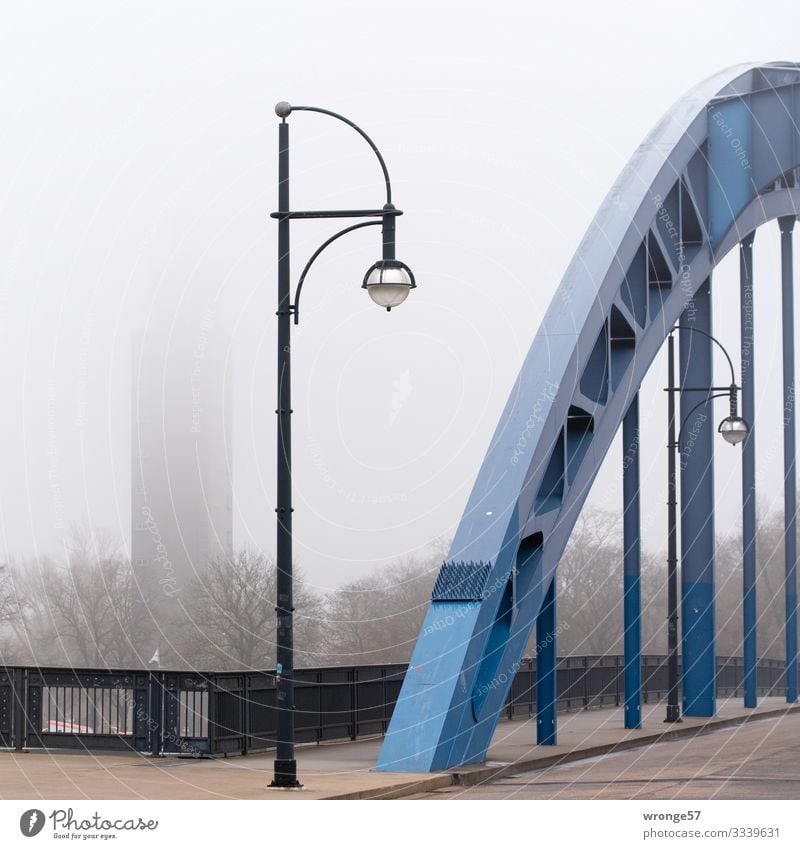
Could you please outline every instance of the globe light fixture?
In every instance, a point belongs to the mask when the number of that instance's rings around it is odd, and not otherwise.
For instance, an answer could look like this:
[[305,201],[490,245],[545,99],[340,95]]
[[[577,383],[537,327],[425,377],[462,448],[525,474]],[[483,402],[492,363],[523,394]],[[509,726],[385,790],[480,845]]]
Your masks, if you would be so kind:
[[749,428],[745,420],[737,415],[731,415],[722,420],[717,430],[722,436],[725,441],[732,445],[740,444],[747,436],[749,432]]
[[718,431],[726,442],[734,446],[743,442],[749,434],[749,426],[745,420],[738,413],[738,388],[733,381],[729,389],[730,407],[730,414],[719,424]]
[[389,311],[403,303],[411,290],[416,287],[414,276],[409,267],[400,261],[384,259],[373,264],[365,275],[362,288],[366,288],[372,300],[379,306]]

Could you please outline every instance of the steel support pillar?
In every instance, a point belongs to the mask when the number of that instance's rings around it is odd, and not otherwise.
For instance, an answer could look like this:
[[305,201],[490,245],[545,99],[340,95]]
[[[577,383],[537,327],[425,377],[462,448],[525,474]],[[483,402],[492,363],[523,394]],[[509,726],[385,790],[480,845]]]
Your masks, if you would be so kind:
[[538,745],[555,745],[557,741],[557,675],[556,666],[557,662],[556,603],[556,579],[554,575],[536,620],[536,697],[537,741]]
[[668,377],[668,437],[667,441],[668,467],[668,486],[667,509],[668,519],[667,556],[667,700],[665,722],[681,722],[679,700],[680,688],[678,646],[679,628],[678,597],[677,508],[676,430],[675,399],[676,394],[675,377],[674,334],[670,332],[667,341]]
[[797,508],[796,477],[796,443],[794,339],[793,276],[793,254],[792,233],[795,221],[795,216],[787,216],[779,219],[781,235],[783,357],[784,472],[785,550],[785,590],[786,702],[793,703],[798,700],[798,608],[796,568],[797,564],[796,514]]
[[680,439],[681,551],[681,598],[683,713],[689,716],[711,716],[715,715],[716,677],[714,593],[714,490],[713,457],[715,429],[712,401],[702,405],[692,412],[707,390],[691,391],[691,387],[710,387],[714,385],[712,340],[704,335],[712,333],[711,282],[709,277],[699,288],[683,315],[681,324],[699,329],[703,334],[680,329],[680,386],[688,388],[681,392]]
[[755,394],[753,264],[753,248],[754,232],[744,238],[740,244],[740,305],[742,414],[749,427],[749,432],[742,446],[742,541],[743,563],[743,606],[744,706],[751,709],[757,706],[758,675],[757,662],[756,551],[755,434]]
[[624,715],[626,728],[641,728],[641,598],[640,581],[641,559],[640,518],[640,468],[639,463],[640,443],[638,393],[634,397],[623,420],[623,534],[624,550],[623,554],[624,630]]

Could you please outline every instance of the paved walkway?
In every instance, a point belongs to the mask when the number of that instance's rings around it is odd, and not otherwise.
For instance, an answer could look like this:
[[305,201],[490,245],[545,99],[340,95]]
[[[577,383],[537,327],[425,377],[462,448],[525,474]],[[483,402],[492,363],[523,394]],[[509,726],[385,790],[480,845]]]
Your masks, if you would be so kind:
[[[558,746],[535,747],[535,727],[532,721],[503,722],[498,726],[486,765],[433,774],[381,773],[372,771],[381,743],[381,739],[298,747],[297,754],[300,777],[306,787],[301,792],[267,790],[272,771],[272,754],[200,760],[173,758],[151,758],[134,754],[30,753],[0,752],[0,799],[181,799],[396,798],[452,786],[469,785],[548,766],[681,736],[787,711],[783,698],[763,699],[756,710],[744,710],[739,699],[719,703],[718,716],[713,719],[686,718],[679,726],[663,725],[664,705],[647,705],[641,731],[625,731],[621,708],[591,710],[559,715]],[[800,705],[789,709],[800,713]]]
[[800,711],[789,714],[717,729],[695,737],[676,738],[670,741],[542,769],[510,775],[467,787],[453,786],[412,797],[439,800],[477,799],[559,799],[584,800],[607,799],[739,799],[800,800]]

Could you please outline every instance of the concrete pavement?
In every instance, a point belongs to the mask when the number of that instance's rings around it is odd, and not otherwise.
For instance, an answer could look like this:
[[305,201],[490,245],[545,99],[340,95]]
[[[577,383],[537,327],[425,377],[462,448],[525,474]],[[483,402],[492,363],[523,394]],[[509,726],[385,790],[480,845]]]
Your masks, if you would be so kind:
[[469,787],[451,787],[416,795],[412,798],[441,799],[536,799],[542,800],[649,799],[769,799],[800,800],[800,713],[796,713],[718,729],[693,738],[679,738],[665,742],[504,777]]
[[[500,722],[485,765],[459,768],[442,774],[379,773],[372,771],[382,739],[297,747],[299,774],[306,787],[301,791],[268,791],[272,768],[272,753],[215,759],[151,758],[134,754],[89,755],[84,753],[0,752],[0,799],[266,799],[399,798],[452,787],[478,784],[515,774],[678,737],[693,736],[701,732],[787,712],[784,699],[762,699],[757,710],[743,710],[740,699],[719,702],[718,717],[710,719],[687,718],[678,726],[663,724],[664,705],[645,706],[642,730],[625,731],[621,708],[583,711],[559,715],[558,746],[536,747],[534,721]],[[800,705],[789,708],[800,715]]]

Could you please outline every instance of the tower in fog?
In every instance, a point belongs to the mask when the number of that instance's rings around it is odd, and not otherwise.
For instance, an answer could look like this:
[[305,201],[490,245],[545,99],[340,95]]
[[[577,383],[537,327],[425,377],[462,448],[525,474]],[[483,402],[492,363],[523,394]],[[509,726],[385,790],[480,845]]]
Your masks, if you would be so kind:
[[177,597],[209,560],[229,553],[232,547],[231,422],[231,388],[227,341],[213,311],[182,311],[179,319],[153,324],[134,334],[132,357],[132,469],[131,481],[132,561],[142,582],[162,600]]

